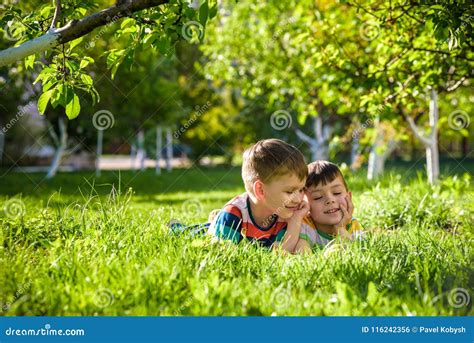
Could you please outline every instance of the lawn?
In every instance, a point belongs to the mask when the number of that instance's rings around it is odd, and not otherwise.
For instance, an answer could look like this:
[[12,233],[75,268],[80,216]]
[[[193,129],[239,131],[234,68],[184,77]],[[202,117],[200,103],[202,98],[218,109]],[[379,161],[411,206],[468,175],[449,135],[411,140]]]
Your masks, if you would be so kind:
[[204,222],[210,209],[218,208],[235,195],[243,191],[239,168],[197,168],[175,170],[157,177],[151,169],[142,173],[126,172],[106,172],[96,181],[91,173],[60,173],[53,181],[43,181],[40,174],[8,174],[0,178],[1,272],[1,315],[430,315],[472,315],[474,192],[470,175],[474,171],[473,164],[454,165],[443,169],[442,181],[435,187],[428,186],[418,168],[392,167],[379,182],[367,182],[362,171],[346,177],[353,192],[357,217],[367,230],[366,240],[337,249],[321,251],[309,256],[283,255],[249,245],[233,245],[226,242],[213,242],[208,238],[176,237],[168,234],[167,224],[170,219],[179,219],[185,223]]

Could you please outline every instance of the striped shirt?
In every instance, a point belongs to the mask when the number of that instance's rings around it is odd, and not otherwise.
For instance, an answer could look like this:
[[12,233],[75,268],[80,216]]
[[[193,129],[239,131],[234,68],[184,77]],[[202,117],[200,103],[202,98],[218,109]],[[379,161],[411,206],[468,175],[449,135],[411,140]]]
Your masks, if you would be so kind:
[[246,192],[228,202],[211,223],[208,233],[220,238],[230,240],[236,243],[241,242],[244,238],[248,241],[254,241],[258,242],[263,246],[269,248],[276,242],[280,242],[282,240],[287,228],[287,222],[281,221],[276,217],[272,219],[268,226],[262,227],[256,224],[251,212],[249,195]]
[[[317,229],[316,225],[309,215],[304,218],[302,225],[301,224],[300,238],[307,241],[311,248],[319,247],[323,247],[327,245],[334,240],[335,236],[329,234]],[[361,237],[363,233],[363,229],[360,223],[354,217],[351,222],[346,227],[347,231],[355,238]]]

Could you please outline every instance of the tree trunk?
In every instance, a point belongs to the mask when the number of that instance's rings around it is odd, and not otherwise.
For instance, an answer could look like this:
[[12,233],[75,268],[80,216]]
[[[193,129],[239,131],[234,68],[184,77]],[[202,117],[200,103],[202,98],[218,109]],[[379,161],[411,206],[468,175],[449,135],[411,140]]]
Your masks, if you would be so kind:
[[166,167],[168,172],[172,171],[172,164],[173,152],[173,148],[172,135],[171,128],[167,128],[166,131]]
[[434,184],[437,180],[439,177],[439,154],[437,141],[432,144],[428,146],[426,146],[426,156],[427,166],[428,180],[430,184]]
[[[462,154],[461,158],[464,159],[467,157],[468,149],[468,138],[464,136],[463,135],[461,142],[461,150]],[[1,160],[1,154],[0,156],[0,162]]]
[[323,125],[322,117],[319,115],[314,118],[313,122],[315,135],[313,153],[314,160],[327,160],[329,157],[329,143],[330,129],[328,125]]
[[323,125],[321,116],[317,116],[313,118],[313,129],[315,137],[313,138],[307,135],[303,132],[300,129],[296,128],[296,133],[299,138],[307,143],[310,147],[311,157],[312,161],[319,160],[327,160],[329,156],[329,140],[331,133],[331,128],[327,125]]
[[66,125],[63,118],[61,116],[58,120],[59,130],[59,138],[55,140],[57,140],[57,145],[54,157],[47,174],[46,179],[50,179],[55,176],[59,167],[65,150],[67,146],[67,134]]
[[2,129],[1,131],[0,129],[0,167],[2,166],[3,158],[4,149],[5,143],[5,134]]
[[143,171],[144,171],[145,167],[145,162],[146,154],[144,146],[145,145],[144,140],[144,134],[143,130],[140,130],[138,133],[138,153],[137,153],[140,165],[140,170]]
[[156,167],[155,171],[156,175],[160,175],[161,173],[161,168],[160,163],[162,156],[162,128],[161,126],[157,126],[156,129]]
[[371,152],[369,153],[368,166],[368,174],[367,176],[368,180],[373,180],[382,175],[384,171],[384,167],[386,158],[384,158],[384,155],[377,152],[378,147],[374,145],[372,148]]
[[357,169],[359,164],[358,159],[360,155],[359,152],[360,141],[358,135],[355,135],[353,138],[351,146],[351,152],[350,161],[351,170],[354,171]]
[[430,92],[429,117],[430,134],[426,138],[421,132],[414,121],[410,116],[406,117],[409,124],[415,136],[421,141],[425,148],[428,180],[430,184],[434,184],[439,177],[439,161],[438,138],[438,131],[437,127],[439,118],[438,107],[438,95],[436,90],[433,87]]
[[131,169],[134,170],[136,169],[136,164],[137,150],[135,144],[131,144],[130,156],[131,160]]
[[431,130],[429,142],[430,143],[425,146],[426,150],[426,155],[427,167],[428,179],[430,184],[434,184],[439,177],[439,162],[438,139],[438,132],[437,128],[439,116],[438,109],[438,95],[436,90],[432,88],[430,96],[429,117],[429,122]]
[[97,142],[96,162],[95,164],[96,172],[96,177],[100,177],[101,175],[100,164],[100,160],[102,156],[103,140],[103,134],[104,130],[99,129],[98,131]]
[[368,165],[368,171],[367,176],[368,180],[373,180],[384,174],[385,163],[387,159],[392,153],[396,146],[396,141],[391,138],[386,142],[384,142],[384,137],[385,133],[383,128],[380,123],[380,120],[377,118],[374,123],[374,128],[376,131],[376,136],[372,145],[371,150],[369,154]]

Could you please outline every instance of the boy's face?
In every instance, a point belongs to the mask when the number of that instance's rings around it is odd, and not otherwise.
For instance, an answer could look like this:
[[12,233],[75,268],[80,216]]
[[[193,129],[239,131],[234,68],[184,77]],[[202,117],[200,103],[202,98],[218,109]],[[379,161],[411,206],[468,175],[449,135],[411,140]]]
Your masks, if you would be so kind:
[[316,224],[331,225],[335,225],[339,223],[343,215],[341,208],[341,204],[345,203],[345,198],[348,193],[344,185],[343,178],[339,175],[332,181],[324,185],[320,184],[316,186],[312,186],[307,189],[306,192],[309,202],[310,208],[310,214],[313,220]]
[[295,175],[285,175],[274,178],[272,181],[263,184],[264,197],[267,209],[273,213],[278,215],[281,219],[289,219],[298,208],[299,204],[303,201],[304,193],[305,179],[300,179]]

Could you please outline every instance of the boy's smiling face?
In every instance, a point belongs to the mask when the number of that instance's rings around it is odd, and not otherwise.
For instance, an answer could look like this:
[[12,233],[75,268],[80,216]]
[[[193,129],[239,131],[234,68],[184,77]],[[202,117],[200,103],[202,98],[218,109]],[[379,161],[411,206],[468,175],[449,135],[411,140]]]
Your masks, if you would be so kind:
[[316,224],[325,225],[336,225],[340,222],[343,215],[341,208],[341,204],[345,203],[345,198],[348,193],[342,178],[339,174],[334,180],[324,185],[321,183],[316,186],[309,187],[306,191],[309,201],[311,217]]
[[267,183],[263,184],[263,188],[265,196],[266,208],[273,213],[277,214],[282,219],[287,219],[291,217],[302,201],[304,196],[304,191],[305,179],[300,179],[295,175],[291,174],[277,177],[273,180]]

